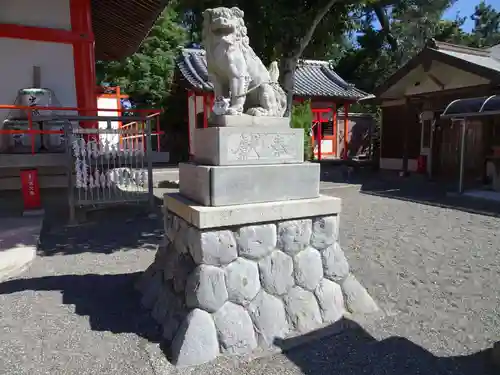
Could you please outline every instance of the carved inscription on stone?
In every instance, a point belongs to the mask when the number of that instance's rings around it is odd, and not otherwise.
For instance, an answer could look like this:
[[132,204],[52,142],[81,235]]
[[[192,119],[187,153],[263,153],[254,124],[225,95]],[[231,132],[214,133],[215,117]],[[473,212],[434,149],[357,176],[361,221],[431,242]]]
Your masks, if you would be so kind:
[[284,160],[293,158],[297,153],[297,148],[298,144],[293,134],[271,133],[238,133],[230,136],[228,142],[228,161],[245,160],[256,160],[277,159]]

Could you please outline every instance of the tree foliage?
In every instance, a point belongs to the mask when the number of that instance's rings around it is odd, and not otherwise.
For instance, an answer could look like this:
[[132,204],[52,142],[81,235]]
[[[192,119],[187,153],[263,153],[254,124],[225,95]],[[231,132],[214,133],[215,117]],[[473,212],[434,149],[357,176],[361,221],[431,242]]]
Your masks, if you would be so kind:
[[239,6],[245,13],[245,19],[252,47],[266,65],[274,60],[280,60],[281,81],[286,91],[292,92],[295,68],[302,58],[330,60],[339,74],[368,92],[372,90],[419,51],[430,38],[475,47],[484,47],[500,43],[500,13],[484,2],[479,3],[470,17],[474,22],[472,33],[466,33],[461,28],[466,18],[457,16],[455,20],[442,20],[443,14],[456,0],[261,0],[242,2],[238,0],[180,0],[168,6],[137,53],[131,57],[119,62],[98,62],[99,81],[122,86],[137,104],[158,106],[164,104],[170,94],[178,47],[185,45],[187,41],[200,42],[202,13],[205,9],[221,6]]
[[[341,76],[369,92],[386,80],[389,76],[421,50],[429,39],[433,38],[440,41],[474,47],[487,47],[500,43],[500,14],[493,7],[482,2],[477,5],[473,14],[469,16],[474,22],[474,27],[471,33],[464,32],[462,28],[466,18],[458,16],[453,20],[442,20],[443,14],[457,0],[419,0],[399,1],[391,1],[392,5],[383,9],[388,11],[385,15],[385,25],[375,22],[375,10],[367,6],[356,15],[359,20],[357,28],[359,31],[355,43],[351,43],[350,47],[345,49],[340,59],[337,55],[333,60],[336,69]],[[389,39],[395,43],[388,43]],[[386,38],[389,32],[391,37]]]
[[97,62],[98,82],[122,87],[137,106],[149,106],[158,107],[162,105],[169,96],[175,69],[175,61],[179,52],[179,47],[185,44],[187,40],[187,33],[185,28],[181,25],[176,3],[172,2],[163,12],[148,36],[141,45],[137,53],[121,61]]
[[470,37],[469,42],[470,45],[476,47],[486,47],[498,44],[500,43],[500,12],[496,11],[491,5],[487,5],[483,0],[475,7],[475,11],[470,18],[474,21],[474,28]]
[[312,130],[313,115],[310,101],[306,101],[302,103],[296,104],[292,107],[291,120],[291,128],[304,129],[304,160],[311,160],[313,156],[313,151],[311,139],[310,135]]

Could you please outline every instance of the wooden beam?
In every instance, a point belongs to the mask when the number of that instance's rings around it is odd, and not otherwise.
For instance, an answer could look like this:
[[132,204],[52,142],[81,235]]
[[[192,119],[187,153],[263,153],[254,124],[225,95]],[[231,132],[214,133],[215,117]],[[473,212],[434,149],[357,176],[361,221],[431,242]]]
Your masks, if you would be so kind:
[[431,73],[427,73],[429,78],[437,85],[439,86],[441,90],[444,90],[445,86],[445,84],[440,81],[436,76]]
[[36,27],[23,25],[11,24],[0,24],[0,38],[4,38],[19,39],[35,41],[71,44],[78,42],[93,42],[93,35],[83,34],[76,33],[72,31],[61,29]]

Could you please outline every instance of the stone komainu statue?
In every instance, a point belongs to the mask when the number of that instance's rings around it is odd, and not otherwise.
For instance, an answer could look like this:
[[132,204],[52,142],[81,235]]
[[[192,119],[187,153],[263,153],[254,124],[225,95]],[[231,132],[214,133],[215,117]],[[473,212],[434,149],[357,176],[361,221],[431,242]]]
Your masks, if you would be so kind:
[[214,86],[214,92],[216,100],[216,107],[224,102],[224,98],[230,98],[229,105],[222,109],[220,114],[233,115],[240,115],[244,112],[254,116],[269,116],[282,117],[286,109],[286,94],[278,83],[279,72],[277,63],[273,62],[268,70],[250,46],[243,17],[245,12],[236,7],[230,8],[221,7],[205,10],[203,28],[203,44],[206,50],[206,56],[209,79]]

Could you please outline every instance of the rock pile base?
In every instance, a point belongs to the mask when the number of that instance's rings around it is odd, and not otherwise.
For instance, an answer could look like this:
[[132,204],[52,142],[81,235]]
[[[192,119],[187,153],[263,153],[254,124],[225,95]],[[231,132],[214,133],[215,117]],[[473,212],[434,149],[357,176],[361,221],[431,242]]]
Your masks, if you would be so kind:
[[161,326],[170,351],[172,362],[178,366],[195,365],[210,361],[222,354],[243,354],[251,352],[258,347],[270,347],[275,340],[307,333],[338,321],[346,311],[364,314],[375,312],[378,308],[365,289],[350,272],[348,262],[338,242],[339,228],[339,215],[322,216],[212,229],[198,229],[172,212],[166,212],[165,219],[166,243],[158,251],[154,262],[145,272],[137,286],[143,295],[142,304],[152,311],[152,316]]

